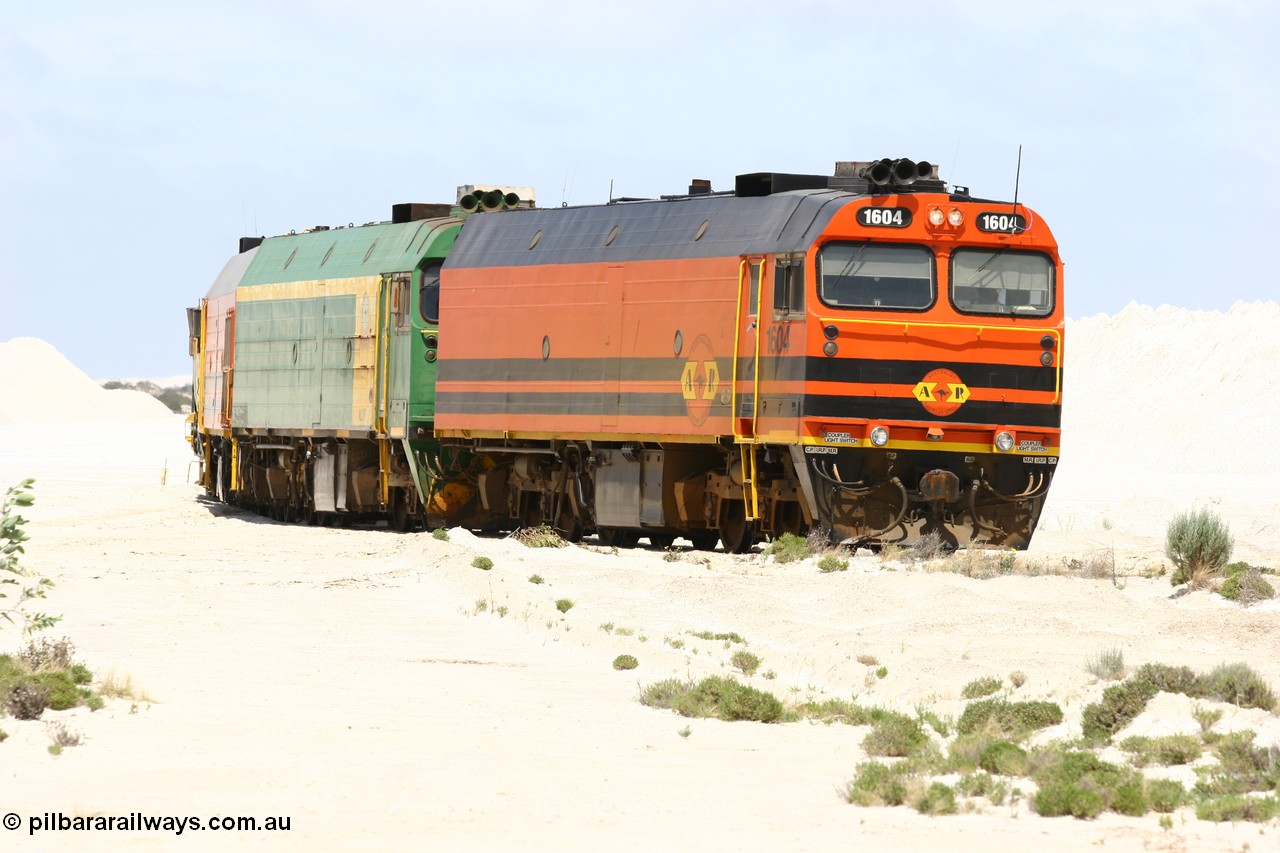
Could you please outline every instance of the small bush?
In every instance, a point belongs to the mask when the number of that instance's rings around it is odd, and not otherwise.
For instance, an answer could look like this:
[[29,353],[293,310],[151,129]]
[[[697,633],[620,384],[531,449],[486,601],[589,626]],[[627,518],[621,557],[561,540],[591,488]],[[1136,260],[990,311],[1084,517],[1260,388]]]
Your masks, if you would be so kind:
[[443,528],[437,528],[432,531],[432,538],[439,541],[449,541],[449,535],[447,530]]
[[1223,597],[1247,605],[1262,601],[1271,599],[1275,597],[1275,588],[1255,569],[1250,568],[1246,571],[1228,575],[1227,579],[1223,582],[1219,592]]
[[782,718],[783,710],[781,702],[771,694],[743,685],[731,678],[711,676],[696,684],[670,679],[650,685],[642,691],[641,702],[651,707],[668,708],[685,717],[713,717],[733,721],[739,720],[774,722]]
[[1005,740],[998,740],[987,744],[978,754],[978,766],[982,769],[995,774],[1009,776],[1020,776],[1025,774],[1027,766],[1027,751],[1015,744]]
[[1165,554],[1176,567],[1170,581],[1174,586],[1189,582],[1194,586],[1201,586],[1210,577],[1216,574],[1229,562],[1234,543],[1228,527],[1215,512],[1205,509],[1198,509],[1176,516],[1168,524],[1166,532]]
[[688,632],[690,636],[709,641],[724,641],[746,645],[746,640],[740,635],[735,632],[723,632],[697,631],[695,632]]
[[760,666],[761,661],[759,657],[752,653],[745,650],[739,650],[733,654],[730,661],[731,665],[748,677],[753,676]]
[[1218,822],[1230,821],[1235,822],[1243,821],[1263,823],[1280,814],[1280,802],[1273,796],[1258,798],[1239,796],[1228,796],[1201,801],[1196,807],[1196,817],[1202,820]]
[[961,693],[962,698],[969,699],[976,699],[988,696],[1000,690],[1003,685],[999,678],[987,676],[979,678],[970,682],[963,687]]
[[1036,793],[1032,802],[1037,813],[1045,817],[1070,816],[1081,819],[1094,818],[1104,810],[1105,802],[1101,794],[1093,789],[1069,783],[1058,783],[1042,786]]
[[1145,708],[1148,703],[1160,689],[1147,678],[1140,674],[1103,691],[1102,702],[1089,704],[1083,712],[1082,723],[1083,734],[1088,739],[1098,741],[1108,741],[1112,735],[1132,722]]
[[1098,679],[1110,681],[1118,680],[1122,677],[1124,670],[1124,656],[1121,648],[1112,648],[1100,651],[1096,656],[1090,659],[1086,665],[1087,671]]
[[865,762],[857,766],[855,777],[847,783],[844,793],[846,801],[852,804],[864,806],[895,806],[905,804],[908,794],[907,777],[896,767],[892,767],[876,762]]
[[1216,699],[1234,704],[1240,707],[1253,708],[1270,711],[1276,707],[1277,701],[1275,695],[1267,683],[1250,667],[1243,663],[1221,664],[1209,673],[1198,677],[1196,685],[1196,696]]
[[862,747],[867,754],[876,756],[895,757],[904,757],[912,755],[929,743],[929,739],[920,722],[904,715],[893,712],[885,712],[881,718],[873,722],[871,731],[863,740]]
[[492,559],[486,556],[476,556],[473,560],[471,565],[476,568],[487,571],[492,569],[494,564]]
[[615,658],[612,665],[615,670],[632,670],[638,667],[638,661],[634,656],[627,654],[622,654]]
[[1092,817],[1106,809],[1129,815],[1141,815],[1147,810],[1142,775],[1103,761],[1091,752],[1043,752],[1035,756],[1036,769],[1031,774],[1041,789],[1034,800],[1038,813],[1049,816],[1069,814],[1076,817]]
[[833,554],[827,554],[820,558],[817,564],[820,571],[824,573],[840,572],[847,571],[850,562]]
[[962,714],[957,724],[957,730],[963,734],[990,728],[1014,737],[1019,737],[1036,730],[1061,723],[1063,719],[1063,712],[1058,704],[1045,701],[1009,702],[1001,698],[991,698],[970,703]]
[[1146,798],[1153,810],[1160,813],[1167,814],[1172,813],[1186,801],[1186,790],[1179,781],[1168,779],[1153,779],[1146,782]]
[[555,600],[555,606],[558,611],[562,613],[566,613],[576,605],[572,600],[565,598]]
[[958,793],[970,797],[984,796],[995,805],[1003,805],[1009,794],[1009,784],[1002,780],[997,779],[985,772],[974,772],[961,777],[957,782],[955,787]]
[[70,638],[64,637],[57,640],[50,640],[46,638],[38,638],[29,642],[27,646],[16,654],[16,658],[32,672],[42,670],[66,670],[74,667],[75,647]]
[[1202,756],[1203,742],[1199,737],[1191,735],[1171,735],[1156,738],[1146,737],[1130,737],[1120,743],[1119,748],[1131,754],[1133,763],[1138,766],[1144,766],[1152,763],[1164,766],[1188,764]]
[[65,710],[78,706],[81,701],[81,693],[70,673],[64,670],[58,671],[47,670],[35,673],[29,677],[29,681],[44,689],[47,697],[47,708],[54,710]]
[[533,574],[528,578],[528,582],[532,584],[539,585],[544,583],[544,579],[539,574]]
[[865,666],[872,667],[878,666],[880,662],[876,656],[868,654],[861,654],[856,657],[856,659],[859,663]]
[[783,533],[780,537],[774,540],[764,549],[764,553],[773,557],[777,563],[787,563],[805,559],[811,554],[805,538],[789,533]]
[[922,814],[932,815],[955,814],[957,810],[956,808],[955,793],[952,788],[941,782],[934,782],[928,786],[914,804],[915,809]]
[[48,689],[29,679],[23,679],[13,684],[10,689],[6,701],[6,709],[8,714],[19,720],[39,720],[49,703],[49,696]]
[[46,729],[50,737],[54,744],[60,747],[77,746],[82,743],[82,735],[68,728],[65,723],[61,722],[46,723]]
[[1025,685],[1027,678],[1026,674],[1021,671],[1015,671],[1010,673],[1009,680],[1013,688],[1016,689],[1020,688]]
[[570,544],[548,525],[544,524],[534,528],[523,528],[512,534],[512,538],[529,548],[562,548]]

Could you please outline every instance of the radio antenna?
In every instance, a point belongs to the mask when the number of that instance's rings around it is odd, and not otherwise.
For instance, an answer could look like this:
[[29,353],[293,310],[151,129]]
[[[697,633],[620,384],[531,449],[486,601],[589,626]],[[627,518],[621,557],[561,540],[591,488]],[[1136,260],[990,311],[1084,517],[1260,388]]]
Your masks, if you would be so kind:
[[1020,181],[1020,173],[1022,150],[1022,146],[1021,143],[1018,147],[1017,163],[1015,177],[1015,189],[1013,205],[1015,212],[1018,204],[1018,200]]
[[[1015,215],[1015,223],[1018,205],[1018,199],[1020,184],[1020,173],[1022,150],[1022,145],[1019,144],[1018,149],[1017,164],[1015,174],[1015,190],[1013,202],[1013,211]],[[1013,229],[1017,230],[1016,224]]]

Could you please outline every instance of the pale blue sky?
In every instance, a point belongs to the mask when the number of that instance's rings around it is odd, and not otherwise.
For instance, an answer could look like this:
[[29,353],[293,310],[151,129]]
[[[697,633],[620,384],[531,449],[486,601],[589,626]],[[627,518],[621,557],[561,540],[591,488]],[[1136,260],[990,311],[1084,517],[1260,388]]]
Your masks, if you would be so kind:
[[1018,145],[1024,146],[1020,198],[1052,225],[1067,263],[1067,312],[1074,317],[1119,311],[1128,301],[1222,310],[1238,300],[1277,299],[1276,273],[1267,269],[1277,214],[1269,188],[1280,135],[1280,3],[1187,0],[1075,2],[690,2],[279,2],[0,2],[0,341],[24,334],[45,338],[93,377],[167,376],[188,370],[184,309],[196,303],[244,235],[384,219],[396,201],[452,201],[459,183],[534,185],[542,206],[604,202],[613,180],[615,195],[648,196],[682,191],[695,176],[727,189],[737,173],[757,171],[828,173],[835,161],[904,156],[939,163],[944,179],[989,197],[1012,197]]

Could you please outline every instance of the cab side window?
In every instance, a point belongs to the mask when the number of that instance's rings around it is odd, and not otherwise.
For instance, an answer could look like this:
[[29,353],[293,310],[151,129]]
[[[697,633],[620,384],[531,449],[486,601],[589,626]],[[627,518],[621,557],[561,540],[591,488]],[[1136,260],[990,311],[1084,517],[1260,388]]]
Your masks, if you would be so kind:
[[805,304],[804,297],[804,265],[803,256],[787,258],[779,257],[775,265],[774,306],[775,313],[781,315],[803,313]]
[[419,301],[421,317],[428,325],[438,325],[439,302],[440,292],[439,294],[441,263],[435,263],[427,266],[422,270],[419,294]]

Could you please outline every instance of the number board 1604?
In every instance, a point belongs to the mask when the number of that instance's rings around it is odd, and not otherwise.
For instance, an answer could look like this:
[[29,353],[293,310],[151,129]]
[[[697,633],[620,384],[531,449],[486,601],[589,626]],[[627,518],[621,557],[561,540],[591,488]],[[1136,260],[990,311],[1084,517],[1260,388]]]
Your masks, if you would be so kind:
[[909,226],[913,218],[910,209],[898,207],[863,207],[858,209],[856,217],[859,225],[870,227],[904,228]]
[[1009,212],[997,212],[985,211],[977,214],[976,221],[978,229],[985,232],[1004,233],[1020,233],[1026,231],[1027,225],[1025,217],[1020,214]]

